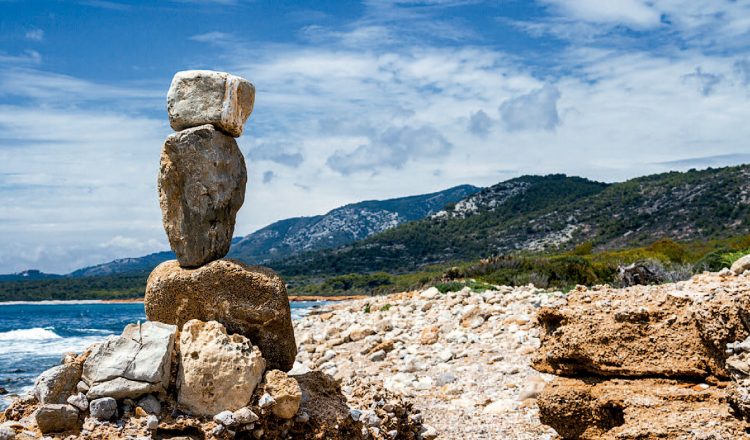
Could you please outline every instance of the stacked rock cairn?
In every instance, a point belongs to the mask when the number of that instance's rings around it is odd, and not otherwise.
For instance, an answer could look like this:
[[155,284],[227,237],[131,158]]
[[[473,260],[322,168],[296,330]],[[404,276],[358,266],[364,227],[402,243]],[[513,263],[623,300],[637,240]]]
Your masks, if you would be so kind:
[[[253,428],[259,406],[282,421],[294,418],[300,409],[301,390],[297,381],[285,373],[293,367],[296,349],[285,283],[272,271],[223,258],[230,248],[237,212],[243,203],[247,178],[246,164],[234,137],[240,136],[254,105],[254,87],[249,81],[226,73],[209,71],[188,71],[176,73],[168,94],[168,115],[175,133],[168,136],[162,150],[158,187],[165,231],[178,260],[165,262],[154,269],[148,280],[145,303],[148,322],[128,325],[123,332],[87,349],[82,355],[68,354],[62,364],[44,372],[37,380],[29,405],[39,405],[29,417],[42,433],[78,431],[84,437],[101,428],[101,424],[127,414],[142,418],[149,430],[158,430],[163,404],[196,417],[208,418],[216,423],[216,435],[233,430]],[[7,412],[23,421],[25,400],[21,399]]]

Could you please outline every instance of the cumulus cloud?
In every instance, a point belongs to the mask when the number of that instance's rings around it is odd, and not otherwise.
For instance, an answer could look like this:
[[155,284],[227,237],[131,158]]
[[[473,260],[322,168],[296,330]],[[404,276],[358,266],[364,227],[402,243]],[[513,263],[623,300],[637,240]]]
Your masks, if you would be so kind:
[[479,110],[471,115],[469,120],[468,129],[474,135],[482,137],[487,136],[492,126],[493,122],[491,118],[483,110]]
[[345,175],[363,171],[374,172],[382,168],[388,168],[401,169],[411,159],[433,160],[447,154],[453,146],[445,137],[432,127],[424,126],[416,128],[407,126],[397,128],[393,127],[386,130],[366,144],[361,145],[349,152],[338,150],[325,161],[331,169]]
[[560,122],[557,107],[557,103],[561,95],[557,87],[547,84],[542,87],[525,94],[504,101],[499,108],[500,115],[505,127],[511,131],[536,130],[554,130]]

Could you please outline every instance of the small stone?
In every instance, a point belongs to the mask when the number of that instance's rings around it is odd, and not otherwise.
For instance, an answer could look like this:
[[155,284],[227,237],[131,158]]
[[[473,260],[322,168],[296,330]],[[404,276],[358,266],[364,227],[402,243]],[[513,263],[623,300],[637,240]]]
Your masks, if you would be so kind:
[[433,440],[437,438],[438,434],[436,429],[429,425],[423,425],[421,431],[420,430],[420,435],[423,440]]
[[76,387],[77,391],[78,391],[85,394],[89,391],[90,387],[83,381],[79,381]]
[[435,344],[439,339],[440,329],[437,325],[432,325],[422,329],[419,340],[421,344],[426,345],[430,345]]
[[232,426],[236,424],[236,419],[235,421],[234,415],[232,411],[222,411],[214,416],[213,419],[215,422],[221,424],[225,426]]
[[78,425],[79,420],[78,417],[79,413],[77,409],[71,405],[55,404],[44,404],[34,412],[33,417],[39,429],[42,433],[59,432],[71,430],[75,429]]
[[109,397],[106,397],[93,400],[90,403],[89,409],[91,416],[99,420],[108,420],[112,418],[116,415],[117,411],[117,401],[113,398]]
[[447,362],[454,358],[454,354],[448,349],[447,349],[440,351],[437,356],[439,360],[443,362]]
[[138,419],[139,418],[145,417],[149,414],[141,407],[139,406],[135,408],[135,415]]
[[16,438],[14,430],[10,428],[6,427],[0,427],[0,440],[13,440]]
[[350,409],[350,416],[355,422],[359,421],[362,415],[362,411],[355,409]]
[[67,402],[68,403],[76,408],[81,411],[86,411],[89,407],[89,403],[87,397],[83,393],[79,393],[68,397]]
[[137,405],[144,410],[147,414],[153,414],[157,415],[161,413],[162,409],[161,404],[157,398],[152,395],[148,395],[138,401]]
[[373,335],[376,333],[372,328],[366,327],[356,324],[348,329],[348,334],[351,341],[355,342],[363,339],[368,336]]
[[375,362],[379,362],[384,360],[386,355],[386,353],[384,350],[380,350],[373,353],[369,356],[369,360]]
[[149,415],[146,420],[146,428],[151,431],[154,431],[158,429],[159,423],[159,419],[154,415]]
[[284,419],[291,419],[299,410],[301,399],[301,390],[297,381],[281,371],[277,370],[272,370],[266,373],[264,389],[275,402],[272,408],[272,412],[278,417]]
[[276,403],[274,399],[267,393],[265,393],[259,398],[258,405],[261,408],[267,408],[275,404]]
[[237,424],[242,425],[246,425],[251,424],[259,420],[259,416],[253,412],[249,407],[243,407],[233,413],[233,416]]
[[257,429],[252,432],[254,438],[259,439],[261,439],[262,438],[264,434],[264,430],[262,429]]
[[310,417],[308,413],[307,412],[303,412],[299,414],[298,414],[296,418],[295,417],[295,422],[300,423],[307,423],[310,419]]

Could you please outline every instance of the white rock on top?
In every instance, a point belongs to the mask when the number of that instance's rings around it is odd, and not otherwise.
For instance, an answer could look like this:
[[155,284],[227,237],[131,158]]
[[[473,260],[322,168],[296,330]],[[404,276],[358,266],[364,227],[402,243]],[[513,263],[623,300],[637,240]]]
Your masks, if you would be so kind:
[[243,78],[222,72],[202,70],[179,71],[173,78],[167,97],[167,108],[171,127],[177,131],[206,124],[210,124],[234,137],[241,136],[244,124],[252,112],[254,104],[255,90],[253,84]]
[[103,397],[122,398],[133,398],[153,392],[163,392],[168,385],[171,366],[171,358],[177,327],[157,322],[146,322],[142,324],[131,324],[126,327],[121,336],[108,338],[104,343],[96,347],[84,364],[82,379],[90,388],[87,393],[89,400]]

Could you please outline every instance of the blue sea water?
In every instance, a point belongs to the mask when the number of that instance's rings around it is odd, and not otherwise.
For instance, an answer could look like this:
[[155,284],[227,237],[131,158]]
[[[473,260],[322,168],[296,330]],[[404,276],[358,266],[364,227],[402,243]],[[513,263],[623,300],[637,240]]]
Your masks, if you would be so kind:
[[[7,395],[0,395],[0,411],[7,406],[14,395],[27,391],[31,388],[36,377],[45,370],[59,363],[63,354],[67,352],[80,352],[91,344],[100,342],[110,335],[120,334],[127,324],[146,320],[143,303],[108,303],[79,301],[75,302],[11,303],[0,303],[0,386],[8,391]],[[293,320],[297,319],[305,314],[313,307],[325,304],[320,302],[291,302]]]

